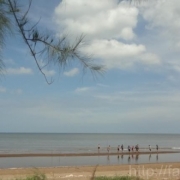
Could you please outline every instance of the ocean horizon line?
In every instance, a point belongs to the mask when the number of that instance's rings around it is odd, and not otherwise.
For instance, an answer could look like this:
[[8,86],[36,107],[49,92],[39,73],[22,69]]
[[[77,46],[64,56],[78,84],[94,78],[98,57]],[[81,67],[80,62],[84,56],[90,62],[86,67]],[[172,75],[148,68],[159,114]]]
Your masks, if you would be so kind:
[[180,135],[180,133],[164,133],[166,132],[162,133],[150,133],[138,132],[140,133],[133,132],[127,133],[129,132],[124,133],[108,132],[102,132],[104,133],[100,132],[99,133],[95,132],[0,132],[0,134],[119,134],[132,135],[134,134],[139,135],[143,134],[152,135]]

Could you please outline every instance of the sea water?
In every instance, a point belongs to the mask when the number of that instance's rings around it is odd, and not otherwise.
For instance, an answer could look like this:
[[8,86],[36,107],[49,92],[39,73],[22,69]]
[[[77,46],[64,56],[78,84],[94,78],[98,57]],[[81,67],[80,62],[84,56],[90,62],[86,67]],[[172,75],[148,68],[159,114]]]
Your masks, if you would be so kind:
[[[21,153],[86,153],[97,152],[97,147],[99,143],[102,151],[106,151],[107,146],[111,145],[111,151],[117,152],[117,146],[123,144],[126,150],[128,145],[132,146],[138,144],[139,144],[140,149],[144,150],[148,149],[148,144],[154,149],[157,143],[161,149],[166,150],[175,150],[180,149],[180,134],[89,134],[83,133],[79,134],[67,133],[0,133],[0,154]],[[173,161],[180,162],[179,154],[154,154],[150,155],[139,155],[138,157],[125,155],[123,156],[113,156],[81,157],[38,157],[4,158],[0,158],[0,168],[29,167],[39,167],[60,166],[83,165],[110,164],[125,164],[162,162],[169,162]]]

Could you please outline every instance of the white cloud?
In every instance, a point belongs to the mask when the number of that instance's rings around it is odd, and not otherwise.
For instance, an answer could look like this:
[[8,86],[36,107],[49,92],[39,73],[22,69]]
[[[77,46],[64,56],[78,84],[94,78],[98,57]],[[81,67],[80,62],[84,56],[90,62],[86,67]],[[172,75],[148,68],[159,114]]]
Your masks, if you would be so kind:
[[[174,82],[177,83],[178,83],[179,78],[176,77],[172,75],[169,75],[167,78],[167,80],[174,83]],[[177,79],[178,79],[178,80],[177,81]]]
[[[95,54],[98,58],[100,57],[109,59],[113,59],[129,57],[136,56],[144,52],[145,52],[146,49],[145,46],[141,45],[131,44],[125,44],[120,42],[116,40],[94,40],[90,46],[86,47],[86,51],[90,53],[94,52]],[[106,49],[106,51],[103,50]]]
[[5,65],[15,65],[15,63],[13,59],[5,59],[4,61]]
[[78,88],[74,91],[78,93],[90,91],[89,90],[92,88],[88,87],[81,87],[83,88]]
[[65,33],[72,33],[76,35],[76,36],[83,33],[87,35],[90,39],[93,38],[121,38],[127,40],[134,38],[135,34],[133,33],[133,29],[137,23],[138,10],[136,7],[130,6],[126,3],[120,3],[116,0],[110,0],[112,1],[106,0],[101,1],[93,0],[89,1],[79,0],[63,0],[55,10],[55,20],[58,25],[62,28],[63,27]]
[[167,103],[166,105],[168,105],[168,103],[171,103],[180,102],[179,93],[166,92],[160,91],[154,91],[150,90],[152,91],[127,91],[117,92],[105,94],[98,94],[94,96],[95,98],[103,100],[113,104],[119,104],[123,103],[124,105],[129,102],[130,102],[129,107],[132,105],[143,106],[144,104],[148,105],[149,103],[152,105],[151,103],[155,104],[162,103],[162,104],[166,102]]
[[21,68],[8,68],[6,69],[7,73],[7,74],[11,75],[11,74],[15,75],[28,74],[33,74],[33,73],[32,69],[23,67],[19,67]]
[[0,93],[6,93],[7,92],[6,88],[5,88],[1,86],[0,87]]
[[166,0],[159,0],[157,1],[148,1],[142,8],[142,14],[144,18],[149,24],[148,23],[148,28],[153,29],[157,28],[155,29],[158,31],[159,35],[168,40],[171,44],[171,45],[174,44],[179,50],[180,38],[180,1],[178,0],[164,1]]
[[14,92],[17,94],[22,94],[23,93],[22,89],[18,89]]
[[139,58],[140,58],[140,62],[144,63],[145,64],[150,64],[148,65],[152,64],[150,65],[159,64],[161,63],[161,62],[160,58],[155,54],[151,53],[143,53],[145,54],[141,54]]
[[23,90],[21,89],[15,89],[10,91],[8,91],[12,94],[19,95],[23,93]]
[[0,86],[0,93],[5,93],[18,94],[22,94],[23,93],[22,89],[8,90],[4,87]]
[[[89,1],[79,0],[63,0],[55,10],[55,21],[59,27],[59,31],[60,35],[64,34],[72,34],[76,37],[82,33],[86,35],[86,40],[88,40],[88,46],[83,46],[81,50],[88,54],[92,54],[94,59],[99,59],[102,63],[107,69],[111,68],[115,68],[124,69],[131,68],[135,66],[135,64],[141,64],[145,66],[154,65],[160,64],[160,59],[155,53],[151,53],[147,50],[146,46],[140,43],[134,43],[137,38],[134,29],[137,25],[139,12],[138,8],[130,4],[126,1],[110,0],[99,1],[93,0]],[[71,40],[73,39],[71,36]]]
[[[180,63],[178,59],[173,59],[169,60],[166,64],[167,68],[168,69],[177,73],[180,73]],[[177,79],[179,79],[178,76]]]
[[43,70],[43,74],[44,72],[46,76],[52,76],[56,74],[57,73],[53,70],[51,70],[43,69],[42,72]]
[[159,64],[160,62],[159,58],[154,54],[148,53],[146,53],[146,48],[144,45],[130,44],[125,44],[120,42],[116,40],[94,40],[90,45],[83,48],[83,51],[89,54],[94,54],[94,56],[103,61],[107,68],[119,68],[119,69],[123,68],[127,68],[132,66],[136,63],[139,62],[145,64]]
[[72,77],[78,74],[79,73],[79,69],[77,68],[73,68],[72,70],[64,72],[64,75],[70,77]]

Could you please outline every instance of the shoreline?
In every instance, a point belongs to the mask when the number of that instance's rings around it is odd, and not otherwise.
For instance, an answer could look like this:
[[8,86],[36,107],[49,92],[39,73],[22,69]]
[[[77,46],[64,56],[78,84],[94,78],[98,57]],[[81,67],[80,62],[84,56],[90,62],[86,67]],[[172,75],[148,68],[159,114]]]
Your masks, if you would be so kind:
[[69,157],[76,156],[74,157],[81,156],[106,156],[123,155],[137,155],[150,154],[148,155],[155,154],[169,154],[180,153],[180,151],[150,151],[152,152],[146,151],[140,151],[138,152],[109,152],[86,153],[27,153],[5,154],[0,154],[0,158],[9,157],[58,157],[56,156],[63,157]]

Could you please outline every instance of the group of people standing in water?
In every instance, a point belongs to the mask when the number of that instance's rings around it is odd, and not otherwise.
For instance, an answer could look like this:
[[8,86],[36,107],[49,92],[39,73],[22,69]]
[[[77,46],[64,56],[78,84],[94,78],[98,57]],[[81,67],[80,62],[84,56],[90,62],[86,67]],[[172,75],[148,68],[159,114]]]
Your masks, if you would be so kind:
[[[128,145],[128,150],[129,152],[132,151],[136,150],[137,153],[139,150],[139,145],[138,144],[134,146],[132,146],[132,147]],[[120,145],[119,145],[117,149],[118,153],[120,151],[120,147],[119,149]],[[121,147],[122,153],[124,149],[122,144]]]
[[[159,150],[159,146],[157,144],[156,146],[156,150],[158,151]],[[149,151],[153,150],[151,149],[151,145],[149,145]]]
[[[129,146],[127,148],[129,152],[133,152],[134,151],[138,152],[139,150],[139,145],[138,144],[134,146],[127,145]],[[121,147],[120,145],[118,145],[117,150],[117,152],[120,152],[120,149],[122,153],[124,151],[124,147],[122,143]],[[107,152],[109,153],[111,148],[110,144],[107,148]],[[156,145],[156,149],[158,152],[159,147],[160,146]],[[149,147],[149,151],[153,150],[152,149],[150,144]],[[98,152],[100,149],[100,144],[98,144]]]

